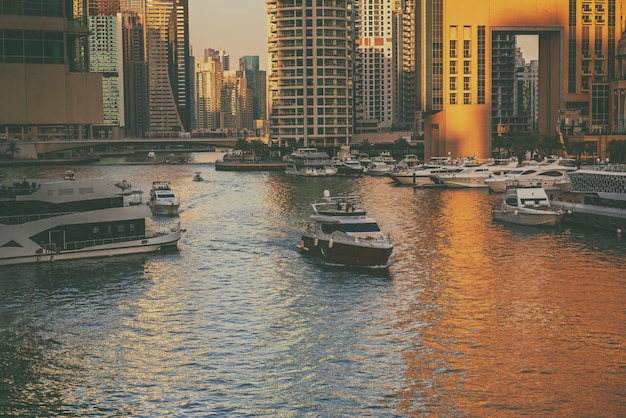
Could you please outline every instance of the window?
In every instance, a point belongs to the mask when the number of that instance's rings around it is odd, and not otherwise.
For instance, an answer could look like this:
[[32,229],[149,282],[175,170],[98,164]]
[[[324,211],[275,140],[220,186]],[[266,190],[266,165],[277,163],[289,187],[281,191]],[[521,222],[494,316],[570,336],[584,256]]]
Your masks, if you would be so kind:
[[464,77],[464,90],[470,90],[471,88],[471,78],[469,77]]
[[471,104],[471,94],[469,93],[464,93],[464,104]]
[[470,58],[471,56],[471,41],[469,40],[465,40],[463,41],[464,45],[464,58]]
[[451,93],[450,96],[450,104],[457,104],[457,93]]
[[450,74],[457,74],[457,62],[455,61],[451,61],[450,64]]
[[456,58],[457,56],[457,40],[450,40],[450,58]]
[[457,82],[457,78],[455,77],[450,77],[450,90],[456,90],[457,88],[456,84]]
[[471,61],[467,60],[465,60],[464,63],[464,73],[467,74],[471,74]]

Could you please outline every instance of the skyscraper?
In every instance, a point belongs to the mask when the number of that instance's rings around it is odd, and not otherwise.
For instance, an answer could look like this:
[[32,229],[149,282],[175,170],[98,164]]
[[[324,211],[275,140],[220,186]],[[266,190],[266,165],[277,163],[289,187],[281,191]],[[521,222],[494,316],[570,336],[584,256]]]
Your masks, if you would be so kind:
[[269,137],[273,145],[285,147],[308,146],[329,148],[349,144],[352,136],[353,114],[352,80],[353,32],[352,22],[353,2],[349,0],[304,1],[300,0],[267,0],[269,66],[268,87],[270,100],[269,107],[270,132]]
[[[25,139],[68,138],[81,139],[90,137],[92,125],[103,123],[102,75],[89,73],[88,46],[89,31],[86,11],[83,1],[67,2],[49,2],[1,1],[0,6],[0,42],[3,46],[0,51],[0,135]],[[67,7],[69,3],[75,7]]]

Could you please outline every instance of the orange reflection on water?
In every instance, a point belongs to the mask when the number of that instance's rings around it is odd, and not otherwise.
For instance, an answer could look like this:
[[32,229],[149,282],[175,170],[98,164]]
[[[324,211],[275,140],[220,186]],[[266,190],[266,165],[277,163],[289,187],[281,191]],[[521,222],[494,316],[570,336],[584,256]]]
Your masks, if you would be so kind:
[[402,393],[401,408],[408,416],[426,412],[439,415],[460,413],[472,416],[555,416],[597,415],[597,411],[624,410],[626,371],[626,314],[622,308],[625,291],[624,264],[616,266],[610,257],[599,260],[562,230],[517,229],[491,221],[490,209],[493,199],[478,191],[443,191],[430,197],[438,200],[439,210],[431,219],[420,218],[421,226],[432,222],[429,241],[421,244],[434,247],[436,256],[427,288],[419,294],[419,305],[398,322],[404,327],[422,327],[421,336],[413,341],[414,349],[404,353],[407,364],[407,384]]

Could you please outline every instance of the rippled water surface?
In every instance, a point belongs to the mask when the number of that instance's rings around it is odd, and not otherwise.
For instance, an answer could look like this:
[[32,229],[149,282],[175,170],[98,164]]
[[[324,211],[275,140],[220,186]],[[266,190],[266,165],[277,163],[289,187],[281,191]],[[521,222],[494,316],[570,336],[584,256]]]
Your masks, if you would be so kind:
[[[49,265],[0,268],[0,415],[9,416],[404,416],[625,416],[626,412],[626,240],[609,233],[563,227],[549,229],[516,227],[491,221],[490,210],[500,197],[483,190],[416,189],[391,186],[388,179],[375,177],[310,179],[290,177],[282,173],[216,172],[211,164],[194,163],[165,165],[98,165],[74,167],[78,178],[125,179],[147,191],[152,180],[169,180],[182,199],[180,219],[186,231],[176,252],[57,263]],[[366,269],[328,265],[300,254],[295,246],[310,213],[309,203],[327,189],[333,193],[361,195],[371,214],[397,242],[389,269]],[[0,177],[61,177],[65,167],[0,168]],[[193,172],[202,171],[205,182],[192,182]]]

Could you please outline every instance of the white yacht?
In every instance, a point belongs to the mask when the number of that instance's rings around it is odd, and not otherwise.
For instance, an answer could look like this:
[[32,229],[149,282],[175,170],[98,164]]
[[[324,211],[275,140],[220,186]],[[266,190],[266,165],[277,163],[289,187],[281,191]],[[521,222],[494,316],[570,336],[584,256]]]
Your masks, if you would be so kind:
[[577,170],[576,160],[555,158],[538,163],[525,165],[502,176],[495,176],[486,180],[485,181],[491,191],[501,193],[505,191],[508,186],[518,185],[519,186],[542,186],[546,191],[559,190],[558,184],[565,179],[567,173]]
[[493,219],[521,225],[536,226],[554,226],[561,222],[565,215],[565,211],[552,206],[545,190],[539,186],[533,187],[509,187],[503,195],[500,207],[492,210],[492,215]]
[[397,185],[410,185],[416,187],[421,187],[429,185],[436,185],[433,179],[436,175],[461,171],[463,168],[450,163],[450,157],[433,157],[430,162],[410,169],[399,170],[395,170],[389,174]]
[[152,184],[152,188],[150,192],[150,200],[148,204],[153,214],[158,215],[172,215],[177,214],[180,204],[180,200],[174,193],[168,181],[154,181]]
[[287,164],[285,169],[285,173],[293,175],[306,176],[310,177],[327,176],[335,176],[337,173],[337,169],[332,165],[329,154],[316,148],[300,148],[290,154],[286,160]]
[[486,180],[497,175],[503,175],[513,170],[517,167],[517,161],[511,161],[504,165],[497,165],[490,163],[469,166],[459,172],[445,173],[437,174],[433,180],[436,183],[441,183],[451,188],[488,188]]
[[5,265],[56,261],[158,251],[167,247],[175,247],[181,236],[180,224],[172,224],[161,230],[156,230],[151,224],[150,211],[146,205],[132,205],[124,199],[130,194],[117,184],[92,180],[73,180],[39,179],[27,181],[20,182],[0,182],[0,266]]

